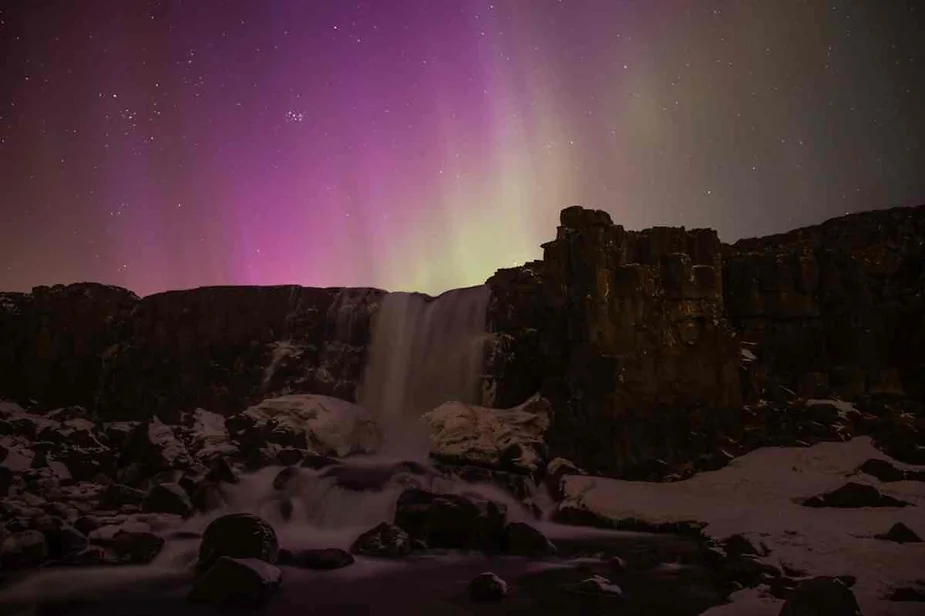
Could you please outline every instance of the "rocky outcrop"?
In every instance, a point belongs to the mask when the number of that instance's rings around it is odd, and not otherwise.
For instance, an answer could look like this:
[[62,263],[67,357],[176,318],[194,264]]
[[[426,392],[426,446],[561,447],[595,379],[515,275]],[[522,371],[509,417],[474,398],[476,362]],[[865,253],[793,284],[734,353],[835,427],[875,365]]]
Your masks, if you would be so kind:
[[[871,395],[907,395],[921,400],[925,366],[925,206],[853,214],[827,221],[820,225],[768,237],[742,240],[723,248],[725,314],[745,342],[751,343],[756,360],[753,370],[767,383],[778,384],[809,397],[832,394],[855,398]],[[751,395],[761,395],[760,387]]]
[[[560,456],[591,472],[646,479],[720,467],[737,454],[757,446],[845,438],[847,432],[807,414],[805,399],[837,396],[857,403],[857,416],[847,421],[854,433],[871,434],[889,455],[914,464],[925,459],[921,382],[925,379],[925,207],[892,209],[851,215],[785,234],[722,245],[714,230],[661,227],[635,232],[613,223],[608,213],[572,206],[562,211],[556,238],[543,246],[543,259],[497,272],[491,277],[482,407],[510,409],[539,393],[551,402],[550,425],[544,437],[549,457]],[[366,362],[372,323],[385,292],[373,289],[279,287],[214,287],[162,293],[143,298],[116,287],[86,283],[35,288],[31,293],[0,293],[0,395],[39,413],[78,404],[85,420],[153,420],[176,424],[183,413],[201,412],[193,423],[234,415],[269,398],[306,394],[325,395],[352,402]],[[101,454],[121,437],[141,438],[134,428],[113,428],[106,445],[70,439],[83,434],[77,424],[47,433],[52,444],[35,448],[38,465],[49,447],[82,480],[125,464]],[[305,451],[304,445],[272,443],[282,449],[255,448],[251,453],[283,460]],[[189,453],[191,464],[213,455],[207,437]],[[0,426],[2,431],[41,430],[24,425]],[[259,438],[280,436],[275,428]]]
[[[489,317],[499,351],[488,354],[495,406],[508,404],[507,396],[523,395],[528,388],[536,388],[552,401],[555,415],[547,439],[554,452],[598,472],[631,474],[656,459],[690,458],[696,449],[689,436],[710,430],[720,411],[736,408],[740,404],[739,345],[723,317],[721,244],[714,231],[662,227],[635,233],[613,224],[607,212],[571,207],[563,210],[556,239],[544,245],[544,259],[517,270],[502,270],[488,281],[494,294]],[[518,364],[530,365],[526,375],[510,381],[510,374]],[[711,449],[706,439],[701,448]]]
[[47,409],[76,404],[91,408],[103,418],[138,419],[158,416],[164,419],[198,408],[229,415],[274,394],[315,393],[353,400],[356,382],[362,373],[370,334],[370,319],[384,292],[372,289],[318,289],[293,286],[265,287],[212,287],[162,293],[140,299],[125,289],[95,284],[78,284],[36,288],[30,293],[2,293],[0,301],[0,397]]

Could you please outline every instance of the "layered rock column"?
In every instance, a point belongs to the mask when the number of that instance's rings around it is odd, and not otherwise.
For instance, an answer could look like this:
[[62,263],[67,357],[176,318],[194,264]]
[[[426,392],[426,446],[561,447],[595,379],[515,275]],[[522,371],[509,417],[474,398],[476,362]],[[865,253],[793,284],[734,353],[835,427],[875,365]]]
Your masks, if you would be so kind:
[[902,208],[851,215],[781,235],[743,240],[725,247],[725,312],[745,341],[753,343],[760,369],[771,385],[778,384],[804,396],[837,395],[853,399],[873,395],[900,395],[922,398],[925,371],[925,207]]
[[[542,287],[533,289],[532,327],[541,339],[533,345],[537,364],[543,365],[541,391],[554,402],[556,412],[549,438],[554,449],[585,466],[603,471],[625,473],[644,460],[687,458],[699,447],[690,434],[713,420],[714,411],[740,405],[739,346],[722,315],[721,245],[714,231],[658,228],[636,233],[614,224],[606,212],[573,207],[563,210],[556,240],[545,244],[543,261],[529,268]],[[527,294],[507,285],[518,278],[507,269],[490,280],[499,295],[523,297]],[[493,327],[511,340],[510,346],[526,346],[523,319],[518,332],[505,328],[506,320],[493,313]]]

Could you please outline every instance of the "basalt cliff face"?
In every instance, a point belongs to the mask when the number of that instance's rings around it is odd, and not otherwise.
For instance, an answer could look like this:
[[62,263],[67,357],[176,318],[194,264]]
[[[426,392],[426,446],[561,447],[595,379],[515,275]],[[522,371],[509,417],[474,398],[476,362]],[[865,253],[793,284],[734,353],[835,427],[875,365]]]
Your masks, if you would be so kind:
[[[925,207],[891,209],[847,216],[781,235],[722,244],[714,231],[656,228],[634,233],[614,224],[605,212],[574,207],[563,210],[556,239],[544,245],[543,259],[491,276],[483,403],[508,408],[541,391],[553,404],[553,423],[546,439],[552,450],[589,469],[631,477],[718,465],[716,457],[783,440],[844,437],[805,413],[805,399],[837,396],[860,404],[852,427],[883,435],[912,459],[922,452],[922,383],[925,376]],[[366,361],[372,322],[385,292],[373,289],[321,289],[296,287],[214,287],[164,293],[142,298],[116,287],[87,283],[34,289],[31,293],[0,293],[0,396],[40,410],[80,404],[104,419],[172,418],[197,407],[229,415],[270,396],[293,393],[318,393],[353,401]],[[906,417],[901,430],[883,416]]]

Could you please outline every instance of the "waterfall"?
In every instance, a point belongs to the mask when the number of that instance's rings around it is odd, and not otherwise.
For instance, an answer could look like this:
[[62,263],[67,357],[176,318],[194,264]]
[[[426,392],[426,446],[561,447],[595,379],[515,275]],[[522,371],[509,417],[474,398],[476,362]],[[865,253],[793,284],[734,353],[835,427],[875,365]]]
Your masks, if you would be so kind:
[[372,336],[365,373],[358,391],[358,402],[372,413],[382,427],[387,448],[407,454],[420,453],[421,439],[417,420],[421,414],[451,399],[469,403],[480,403],[480,381],[486,332],[486,315],[490,293],[486,285],[447,291],[436,298],[417,293],[394,292],[384,297],[373,323]]

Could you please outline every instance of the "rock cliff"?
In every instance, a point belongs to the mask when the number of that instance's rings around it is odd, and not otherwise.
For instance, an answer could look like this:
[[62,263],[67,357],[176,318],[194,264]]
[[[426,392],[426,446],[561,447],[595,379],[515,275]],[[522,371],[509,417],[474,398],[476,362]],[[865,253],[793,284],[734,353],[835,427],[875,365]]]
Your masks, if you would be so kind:
[[[764,426],[752,446],[770,442],[767,404],[788,404],[794,399],[836,395],[850,400],[904,400],[900,411],[920,417],[925,373],[925,207],[884,210],[847,216],[785,234],[723,245],[713,230],[662,227],[635,232],[614,224],[607,213],[573,206],[563,210],[556,238],[544,245],[542,259],[491,276],[483,402],[498,408],[513,407],[539,392],[553,403],[552,426],[546,436],[553,453],[600,472],[639,477],[716,452],[733,438],[741,443],[757,420]],[[297,393],[324,394],[352,401],[366,361],[372,320],[384,294],[381,290],[286,287],[217,287],[168,292],[142,298],[120,288],[84,283],[33,289],[32,293],[0,293],[0,396],[39,410],[81,404],[102,419],[174,418],[197,407],[229,415],[269,397]]]

